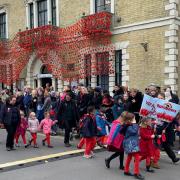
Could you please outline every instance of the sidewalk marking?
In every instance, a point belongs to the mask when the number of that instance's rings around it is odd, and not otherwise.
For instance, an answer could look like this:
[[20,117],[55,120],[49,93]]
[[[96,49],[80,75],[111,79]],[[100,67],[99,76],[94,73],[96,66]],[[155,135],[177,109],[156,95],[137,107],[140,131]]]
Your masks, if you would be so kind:
[[[75,150],[64,152],[53,154],[42,156],[26,159],[12,162],[4,163],[5,164],[0,164],[0,169],[3,170],[5,168],[16,166],[22,166],[26,164],[36,162],[47,161],[49,159],[58,158],[70,155],[80,154],[84,152],[84,149],[80,149],[82,150]],[[100,147],[96,147],[95,150],[99,150],[101,149]]]

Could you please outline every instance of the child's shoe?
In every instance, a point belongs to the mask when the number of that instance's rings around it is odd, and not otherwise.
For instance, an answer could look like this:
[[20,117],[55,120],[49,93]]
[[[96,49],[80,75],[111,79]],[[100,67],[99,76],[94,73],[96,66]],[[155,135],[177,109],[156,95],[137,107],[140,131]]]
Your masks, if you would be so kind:
[[156,169],[160,169],[160,167],[158,163],[153,163],[152,161],[151,167],[152,167]]
[[27,148],[28,148],[29,144],[25,144],[24,147]]
[[19,143],[17,143],[16,142],[15,147],[20,147]]
[[90,155],[84,155],[83,157],[87,159],[91,159],[93,157]]
[[146,166],[146,171],[152,173],[156,172],[155,171],[151,169],[150,170],[150,166]]
[[93,151],[91,151],[91,156],[94,157],[95,157],[95,155]]
[[145,178],[140,174],[134,174],[135,179],[144,180]]
[[42,145],[45,146],[45,140],[42,140]]
[[52,145],[48,145],[48,148],[53,148],[53,146]]
[[124,175],[127,176],[133,176],[133,174],[129,172],[124,172]]
[[37,144],[36,145],[35,143],[34,148],[39,148]]

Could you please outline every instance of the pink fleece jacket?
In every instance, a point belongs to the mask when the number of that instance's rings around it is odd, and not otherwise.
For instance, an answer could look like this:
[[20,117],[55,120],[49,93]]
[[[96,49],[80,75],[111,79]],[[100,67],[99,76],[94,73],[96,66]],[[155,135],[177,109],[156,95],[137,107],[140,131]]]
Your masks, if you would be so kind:
[[56,124],[57,121],[53,121],[50,119],[43,119],[40,124],[39,126],[39,130],[42,129],[43,129],[43,133],[46,134],[52,133],[51,132],[51,127],[55,124]]

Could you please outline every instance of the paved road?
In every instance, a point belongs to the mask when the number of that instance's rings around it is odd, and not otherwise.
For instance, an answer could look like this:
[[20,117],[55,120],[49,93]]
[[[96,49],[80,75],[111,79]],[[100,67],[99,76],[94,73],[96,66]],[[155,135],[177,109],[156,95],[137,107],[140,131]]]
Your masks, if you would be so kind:
[[[81,157],[78,157],[46,163],[40,165],[24,168],[2,173],[0,173],[0,180],[54,180],[58,179],[65,180],[119,180],[123,179],[128,180],[135,178],[124,177],[123,173],[118,168],[118,159],[113,161],[111,165],[111,169],[106,169],[104,165],[104,157],[110,154],[107,152],[100,152],[102,153],[97,153],[95,158],[88,160]],[[156,171],[154,174],[149,174],[144,171],[144,163],[141,164],[141,170],[143,175],[145,175],[147,180],[179,180],[180,176],[180,165],[173,165],[166,156],[162,156],[161,165],[161,169]]]
[[[65,180],[118,180],[123,179],[128,180],[134,178],[124,177],[123,172],[118,169],[118,159],[114,160],[111,165],[111,169],[106,169],[104,163],[104,158],[110,154],[109,152],[101,152],[96,154],[96,158],[88,160],[81,157],[82,156],[74,157],[70,157],[67,159],[58,160],[51,162],[44,162],[44,160],[42,164],[29,164],[33,166],[24,165],[22,169],[18,166],[15,166],[13,170],[11,168],[4,172],[0,171],[0,180],[54,180],[58,179]],[[0,164],[30,158],[42,156],[57,153],[66,151],[70,151],[76,148],[77,141],[73,141],[73,147],[69,148],[64,148],[62,137],[52,137],[52,144],[55,146],[54,149],[49,149],[46,147],[42,147],[41,143],[40,143],[43,137],[40,134],[38,137],[38,142],[40,145],[39,149],[30,148],[26,149],[22,147],[15,151],[7,152],[5,149],[5,141],[6,133],[4,130],[0,130]],[[177,165],[173,165],[170,160],[165,153],[162,153],[160,164],[162,169],[155,171],[157,172],[153,174],[149,174],[145,172],[145,168],[144,161],[141,165],[141,171],[143,175],[145,175],[147,180],[179,180],[180,176],[180,163]]]

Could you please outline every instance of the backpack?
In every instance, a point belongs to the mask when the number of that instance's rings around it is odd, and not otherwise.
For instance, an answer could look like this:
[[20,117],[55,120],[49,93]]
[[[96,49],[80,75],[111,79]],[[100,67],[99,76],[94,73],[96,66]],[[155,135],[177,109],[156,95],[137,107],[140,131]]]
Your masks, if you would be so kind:
[[111,151],[115,152],[120,151],[120,152],[124,151],[123,146],[124,135],[119,133],[121,132],[120,131],[122,127],[121,126],[120,124],[116,119],[112,124],[109,135],[107,140],[108,150]]

